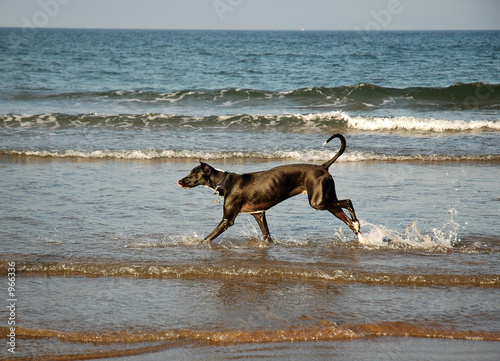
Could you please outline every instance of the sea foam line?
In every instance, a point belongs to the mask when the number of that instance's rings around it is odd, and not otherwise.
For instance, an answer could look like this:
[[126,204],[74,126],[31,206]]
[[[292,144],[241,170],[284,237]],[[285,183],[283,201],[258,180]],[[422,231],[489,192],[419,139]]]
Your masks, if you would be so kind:
[[421,118],[410,116],[384,117],[353,116],[341,111],[331,111],[314,113],[256,114],[213,115],[205,116],[172,115],[152,113],[142,114],[79,114],[73,115],[59,114],[18,115],[6,114],[0,115],[0,128],[17,129],[41,128],[45,129],[93,127],[123,128],[132,127],[149,129],[180,128],[250,129],[254,131],[265,130],[298,131],[303,130],[321,132],[346,129],[351,129],[365,131],[417,131],[433,133],[477,131],[500,131],[500,120],[445,120],[430,118]]
[[316,324],[308,325],[295,325],[288,328],[272,329],[255,329],[251,330],[243,329],[179,329],[145,330],[138,332],[120,330],[104,332],[70,332],[19,327],[18,332],[26,339],[56,338],[60,341],[92,343],[96,344],[111,343],[130,343],[168,341],[204,341],[214,344],[237,343],[278,342],[332,341],[360,339],[374,337],[391,337],[440,338],[489,341],[500,341],[500,336],[499,332],[460,330],[451,330],[440,324],[424,324],[411,321],[389,321],[369,322],[361,324],[338,325],[337,323],[321,319]]
[[[47,277],[72,276],[103,277],[128,277],[171,279],[195,279],[199,280],[214,279],[242,279],[258,277],[269,279],[313,281],[319,280],[339,284],[355,284],[426,287],[433,286],[460,286],[500,288],[499,274],[452,274],[430,273],[419,274],[413,273],[400,273],[359,271],[326,267],[313,267],[305,265],[290,266],[284,265],[254,265],[230,264],[221,265],[215,264],[210,266],[198,264],[170,264],[122,263],[110,261],[103,263],[83,263],[73,260],[65,262],[34,262],[24,261],[16,262],[18,272],[22,274]],[[7,265],[0,263],[0,270],[5,270]]]
[[[151,160],[189,160],[193,159],[214,160],[229,159],[268,160],[288,160],[308,162],[324,162],[332,157],[333,152],[329,150],[299,150],[264,152],[242,151],[209,151],[175,150],[138,149],[136,150],[98,150],[92,151],[70,150],[58,151],[42,150],[38,151],[28,150],[0,150],[0,155],[9,156],[48,158],[70,158],[93,159]],[[402,162],[408,162],[421,161],[428,162],[451,161],[500,161],[500,154],[486,155],[457,155],[435,154],[414,154],[406,155],[382,154],[371,152],[362,152],[354,151],[345,153],[337,162],[357,162],[372,161],[391,162],[395,161]]]
[[419,118],[407,116],[397,117],[364,117],[357,116],[353,117],[349,117],[347,123],[348,127],[353,129],[362,130],[378,131],[383,130],[398,130],[434,132],[464,131],[487,130],[500,130],[500,121],[486,121],[482,120],[476,121],[452,120],[439,120],[431,118]]

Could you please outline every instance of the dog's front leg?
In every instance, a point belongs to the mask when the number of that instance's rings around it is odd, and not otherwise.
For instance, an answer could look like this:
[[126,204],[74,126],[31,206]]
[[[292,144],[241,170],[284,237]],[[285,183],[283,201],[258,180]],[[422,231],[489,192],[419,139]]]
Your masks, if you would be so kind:
[[211,241],[214,239],[230,227],[229,222],[227,219],[223,219],[219,224],[204,240],[207,241]]
[[224,209],[224,216],[222,220],[219,224],[205,239],[205,241],[211,241],[217,237],[234,224],[235,219],[239,212],[241,207],[232,206],[228,206],[227,200],[225,200]]

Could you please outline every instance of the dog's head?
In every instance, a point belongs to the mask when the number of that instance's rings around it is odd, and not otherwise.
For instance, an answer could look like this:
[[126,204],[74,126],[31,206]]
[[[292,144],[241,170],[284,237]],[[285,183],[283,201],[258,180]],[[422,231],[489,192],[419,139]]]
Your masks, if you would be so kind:
[[182,188],[187,189],[195,187],[199,185],[203,185],[208,187],[212,187],[213,183],[210,177],[212,173],[216,170],[208,164],[204,163],[200,159],[200,165],[192,169],[188,176],[184,177],[176,183]]

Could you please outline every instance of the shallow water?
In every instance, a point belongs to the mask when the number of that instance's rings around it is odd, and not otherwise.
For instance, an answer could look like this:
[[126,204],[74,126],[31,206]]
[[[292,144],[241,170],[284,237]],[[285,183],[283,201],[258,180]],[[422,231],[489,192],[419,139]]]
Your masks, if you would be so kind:
[[[220,346],[244,357],[284,349],[283,358],[303,352],[303,346],[321,355],[336,351],[338,342],[357,340],[351,347],[370,348],[378,337],[382,350],[392,349],[396,337],[499,341],[499,311],[498,230],[494,179],[499,176],[498,166],[487,163],[411,163],[404,165],[408,175],[391,183],[380,181],[380,176],[401,168],[402,164],[369,162],[365,164],[338,163],[332,167],[339,195],[352,197],[368,245],[360,246],[351,232],[328,213],[310,209],[306,196],[297,196],[268,211],[268,223],[275,240],[271,245],[262,240],[252,217],[240,214],[235,225],[210,245],[202,240],[217,224],[223,212],[209,188],[182,190],[175,182],[192,164],[185,162],[102,160],[29,159],[3,156],[2,169],[6,180],[0,196],[9,200],[10,210],[2,222],[10,222],[9,233],[2,244],[4,260],[16,261],[20,354],[51,358],[57,355],[86,354],[119,355],[128,352],[161,352],[178,359],[192,359],[191,347]],[[272,167],[275,162],[225,162],[225,167],[239,171]],[[493,352],[490,344],[472,340],[487,359]],[[249,351],[247,343],[285,343],[267,350],[257,347]],[[467,175],[483,172],[482,184]],[[475,219],[491,220],[491,227],[482,227]],[[221,351],[208,352],[215,360]],[[431,348],[441,343],[427,341]]]
[[[356,33],[321,32],[304,34],[289,32],[169,32],[42,30],[19,40],[20,29],[0,29],[2,79],[0,126],[0,270],[6,282],[9,268],[15,267],[15,301],[11,301],[5,285],[0,333],[9,339],[8,319],[15,313],[15,355],[3,344],[0,359],[70,360],[100,358],[151,360],[159,358],[180,360],[269,359],[363,359],[495,360],[500,350],[499,198],[500,158],[498,32]],[[346,135],[348,149],[331,168],[339,199],[352,199],[366,244],[359,244],[354,234],[330,213],[313,210],[303,194],[287,200],[266,212],[273,243],[265,243],[252,216],[240,214],[233,226],[210,244],[203,240],[223,218],[221,200],[205,187],[183,190],[176,183],[203,159],[215,167],[237,173],[254,172],[289,163],[323,163],[335,154],[339,143],[322,144],[334,132]],[[5,307],[16,302],[16,312]]]

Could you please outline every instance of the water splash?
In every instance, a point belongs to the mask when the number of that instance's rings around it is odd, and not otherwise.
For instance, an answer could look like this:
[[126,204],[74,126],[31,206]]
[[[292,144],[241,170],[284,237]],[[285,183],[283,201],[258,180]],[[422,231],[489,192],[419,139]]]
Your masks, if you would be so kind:
[[[453,249],[460,245],[461,241],[458,236],[459,224],[455,222],[452,215],[449,220],[440,227],[431,228],[429,231],[420,230],[418,220],[413,221],[411,225],[405,227],[405,231],[401,232],[382,225],[375,224],[365,221],[362,222],[364,230],[363,235],[365,242],[365,246],[369,247],[384,248],[406,248],[428,250],[448,250]],[[452,210],[451,215],[456,214],[456,210]]]
[[194,232],[189,235],[170,235],[156,234],[140,236],[136,239],[129,240],[125,245],[125,248],[140,249],[161,248],[174,247],[193,247],[210,248],[210,242],[204,240],[204,237]]

